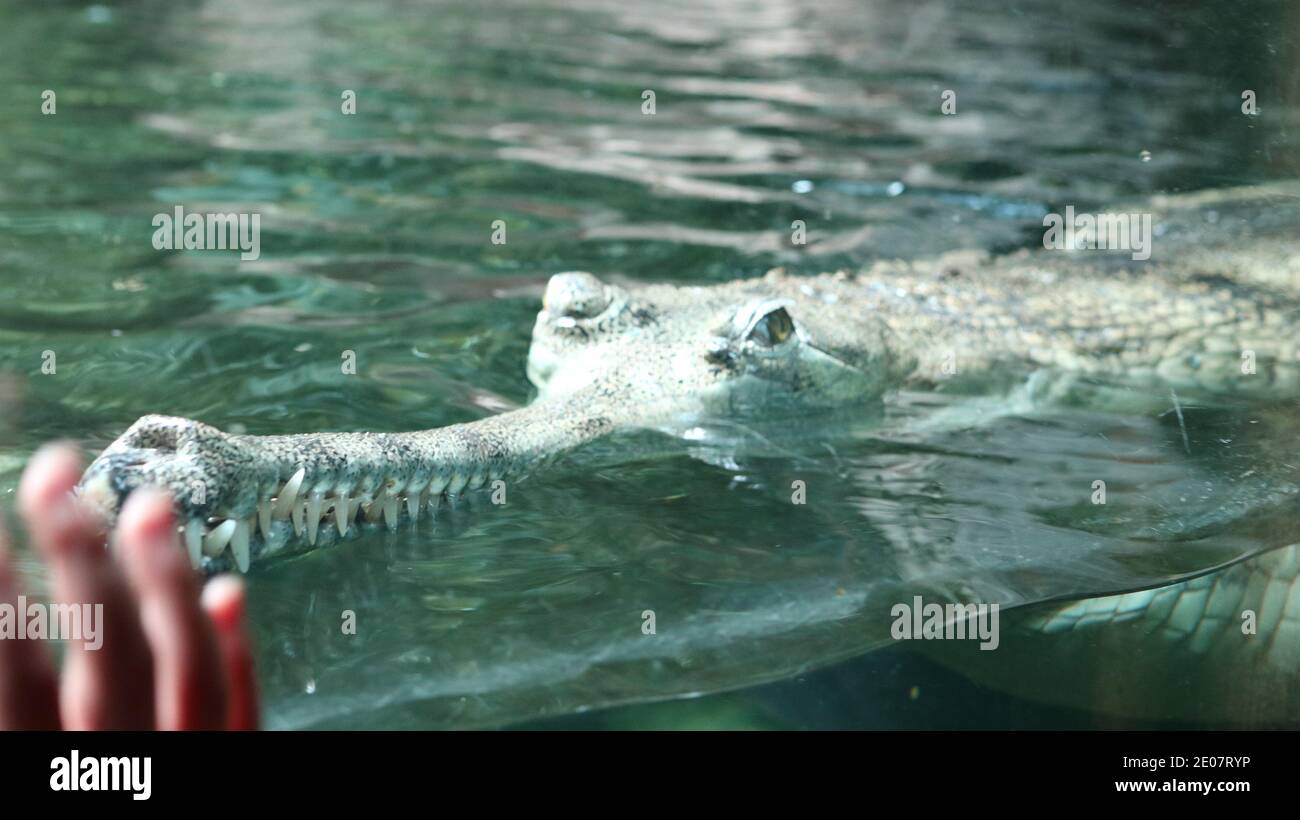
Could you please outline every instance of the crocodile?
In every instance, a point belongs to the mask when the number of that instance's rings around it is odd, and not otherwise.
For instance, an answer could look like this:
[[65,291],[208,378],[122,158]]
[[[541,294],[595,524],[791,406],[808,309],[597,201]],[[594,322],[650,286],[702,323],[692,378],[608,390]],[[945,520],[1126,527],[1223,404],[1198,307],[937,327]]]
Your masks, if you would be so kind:
[[[1153,259],[1138,265],[1122,254],[1028,250],[1003,255],[956,253],[929,260],[882,261],[862,270],[799,276],[778,267],[759,277],[708,285],[617,283],[578,270],[551,276],[532,333],[526,372],[537,393],[527,406],[475,421],[424,431],[395,433],[342,432],[265,436],[226,433],[197,420],[155,415],[140,418],[89,465],[78,491],[111,520],[131,490],[144,484],[166,488],[175,500],[184,544],[195,567],[205,572],[247,568],[258,559],[327,545],[372,526],[403,527],[465,492],[523,479],[590,441],[622,431],[650,429],[684,437],[709,420],[808,419],[816,414],[861,413],[907,388],[991,397],[1009,408],[1070,400],[1077,387],[1110,384],[1118,397],[1214,394],[1268,398],[1300,396],[1300,339],[1290,318],[1300,305],[1293,220],[1275,217],[1279,200],[1295,215],[1296,187],[1264,196],[1254,190],[1152,200],[1139,206],[1156,211],[1163,235]],[[1300,582],[1294,552],[1260,563],[1273,598],[1260,629],[1293,635],[1300,626]],[[1169,620],[1168,598],[1130,592],[1064,608],[1041,623],[1046,632],[1103,610],[1115,618],[1161,610]],[[1251,573],[1233,568],[1171,588],[1175,594],[1199,594],[1204,614],[1230,598],[1239,603]],[[1273,220],[1233,218],[1235,204],[1262,198],[1273,204]]]
[[[192,560],[209,571],[231,565],[245,571],[250,560],[347,534],[360,518],[397,527],[439,500],[501,480],[516,481],[579,445],[619,430],[649,428],[681,433],[710,418],[780,417],[878,402],[891,390],[907,387],[963,389],[1033,370],[1195,390],[1300,394],[1300,350],[1291,337],[1287,316],[1300,302],[1207,279],[1164,280],[1143,272],[1101,271],[1024,261],[982,264],[950,259],[937,266],[881,264],[867,272],[798,277],[776,268],[761,278],[709,286],[613,285],[582,271],[552,276],[534,330],[526,369],[539,394],[529,406],[469,423],[410,433],[328,433],[282,436],[233,435],[197,421],[163,416],[143,416],[91,464],[82,483],[83,494],[110,513],[140,484],[160,485],[175,496]],[[1255,373],[1242,374],[1242,351],[1254,353]]]
[[1300,295],[1265,285],[1244,265],[1217,254],[1199,270],[1183,259],[1137,267],[1095,262],[1043,251],[995,259],[979,254],[954,254],[923,262],[882,262],[865,271],[796,276],[778,268],[761,277],[707,286],[611,284],[583,271],[551,276],[532,334],[526,370],[538,396],[523,408],[473,422],[409,433],[326,433],[282,436],[230,435],[196,420],[152,415],[139,419],[89,466],[80,491],[111,518],[131,489],[145,483],[163,487],[174,495],[192,561],[210,572],[288,550],[319,546],[369,520],[396,527],[446,498],[502,480],[516,481],[586,442],[621,430],[647,428],[680,434],[707,419],[784,418],[821,411],[863,408],[904,387],[999,395],[1028,378],[1041,402],[1060,396],[1083,380],[1180,391],[1271,397],[1300,396],[1300,342],[1289,317],[1300,305]]

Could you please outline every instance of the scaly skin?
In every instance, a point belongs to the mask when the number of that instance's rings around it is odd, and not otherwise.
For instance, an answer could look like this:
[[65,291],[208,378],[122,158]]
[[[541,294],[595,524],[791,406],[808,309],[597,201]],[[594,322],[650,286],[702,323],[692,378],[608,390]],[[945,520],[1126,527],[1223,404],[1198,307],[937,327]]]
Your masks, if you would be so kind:
[[1300,547],[1292,544],[1181,583],[1124,594],[1082,600],[1062,606],[1036,607],[1003,622],[998,652],[983,652],[968,641],[928,642],[922,647],[928,654],[986,685],[1018,696],[1120,717],[1241,726],[1256,725],[1293,728],[1300,715]]

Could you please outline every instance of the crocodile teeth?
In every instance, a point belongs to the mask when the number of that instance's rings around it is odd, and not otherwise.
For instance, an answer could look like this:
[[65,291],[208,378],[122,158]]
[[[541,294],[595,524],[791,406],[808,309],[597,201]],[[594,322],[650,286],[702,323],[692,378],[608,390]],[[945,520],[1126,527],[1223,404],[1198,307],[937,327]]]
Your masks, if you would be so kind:
[[323,494],[318,491],[311,494],[306,506],[306,522],[308,539],[312,546],[316,545],[323,504]]
[[430,483],[427,490],[431,498],[435,498],[439,496],[448,485],[448,478],[441,476],[435,476]]
[[450,495],[457,495],[465,488],[468,481],[468,477],[458,473],[453,475],[446,487],[446,492]]
[[417,491],[408,495],[406,499],[406,503],[408,514],[411,519],[412,523],[418,521],[420,506],[420,495]]
[[291,512],[294,531],[296,535],[302,535],[305,529],[304,518],[305,505],[300,503],[295,503],[292,508]]
[[197,569],[201,562],[204,537],[204,523],[198,519],[190,519],[184,527],[184,539],[186,547],[192,566]]
[[250,524],[248,520],[238,520],[230,539],[231,552],[236,565],[241,573],[247,573],[250,563]]
[[383,514],[387,521],[388,530],[396,530],[398,527],[398,521],[399,509],[398,500],[396,496],[390,494],[385,496],[383,508]]
[[272,510],[273,504],[270,498],[258,503],[258,508],[257,521],[264,540],[270,541],[272,519]]
[[216,527],[204,537],[203,550],[206,555],[214,558],[221,555],[229,543],[239,523],[233,519],[228,519]]
[[337,529],[341,537],[346,534],[349,525],[352,508],[347,493],[340,493],[335,500],[335,516]]
[[[279,494],[274,506],[274,517],[282,519],[288,518],[296,506],[297,497],[305,475],[305,468],[300,468],[286,483]],[[299,526],[295,525],[296,531]]]

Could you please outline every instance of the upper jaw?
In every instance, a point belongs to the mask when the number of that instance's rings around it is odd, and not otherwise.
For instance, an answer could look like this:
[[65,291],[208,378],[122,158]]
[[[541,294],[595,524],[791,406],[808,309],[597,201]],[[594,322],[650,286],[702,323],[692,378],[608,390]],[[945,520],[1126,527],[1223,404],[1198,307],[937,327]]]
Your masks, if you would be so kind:
[[[232,570],[246,572],[252,562],[267,556],[327,546],[360,533],[365,524],[382,524],[395,530],[402,521],[415,521],[424,510],[436,511],[441,493],[451,482],[433,482],[421,490],[388,485],[356,494],[332,491],[309,479],[305,465],[283,480],[255,471],[227,485],[215,484],[193,456],[120,449],[107,451],[89,467],[77,488],[78,494],[111,523],[132,490],[143,485],[157,486],[171,494],[178,514],[179,537],[195,569],[207,574]],[[214,494],[206,499],[193,490],[211,484]]]
[[276,552],[313,547],[354,533],[364,521],[396,528],[403,519],[416,520],[424,509],[434,510],[444,494],[453,497],[466,489],[478,489],[506,475],[516,481],[581,444],[626,425],[626,401],[612,401],[592,387],[590,395],[558,401],[538,400],[523,408],[470,422],[408,433],[320,433],[286,436],[235,436],[189,419],[148,415],[135,423],[90,465],[78,486],[79,493],[112,522],[130,492],[145,485],[159,488],[172,496],[185,546],[195,567],[209,572],[232,567],[245,571],[253,559]]
[[400,522],[417,520],[423,511],[435,511],[443,490],[483,484],[477,477],[468,477],[453,486],[457,479],[429,481],[424,487],[400,486],[400,482],[361,482],[352,493],[303,465],[283,479],[278,468],[252,461],[243,472],[220,479],[202,455],[113,446],[91,464],[76,491],[109,522],[113,522],[130,492],[141,486],[155,486],[172,496],[178,519],[179,538],[195,568],[205,575],[237,569],[243,573],[260,557],[330,545],[360,533],[364,524],[381,524],[396,530]]
[[485,485],[499,465],[464,451],[479,441],[472,433],[452,427],[441,431],[447,443],[429,445],[439,464],[400,434],[327,434],[283,437],[236,437],[193,420],[147,415],[130,428],[89,466],[76,492],[112,524],[129,494],[140,486],[154,486],[170,494],[177,512],[180,539],[195,568],[207,574],[230,569],[244,571],[259,557],[323,546],[359,533],[365,524],[383,524],[394,530],[403,521],[417,520],[423,510],[435,511],[443,492],[453,494]]
[[258,465],[251,448],[238,447],[232,437],[193,420],[148,415],[137,422],[90,464],[76,489],[77,494],[111,526],[129,495],[139,487],[153,486],[169,494],[176,510],[181,539],[195,568],[210,572],[226,568],[246,570],[253,557],[275,542],[273,531],[262,539],[254,538],[258,507],[257,489],[266,467]]

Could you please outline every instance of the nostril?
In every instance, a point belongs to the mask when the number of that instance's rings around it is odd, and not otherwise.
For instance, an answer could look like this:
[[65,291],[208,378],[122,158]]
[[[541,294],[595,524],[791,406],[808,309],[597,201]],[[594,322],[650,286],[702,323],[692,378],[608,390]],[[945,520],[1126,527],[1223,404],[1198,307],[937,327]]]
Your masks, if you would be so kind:
[[194,422],[184,418],[154,415],[141,417],[119,438],[122,443],[134,448],[167,452],[175,452],[179,447],[183,433],[187,427],[193,426]]
[[548,283],[543,300],[543,308],[554,315],[578,318],[588,318],[598,315],[607,308],[611,300],[606,286],[592,274],[584,272],[564,272],[552,276]]
[[152,415],[139,418],[112,446],[117,450],[131,449],[150,451],[167,454],[181,454],[191,451],[198,446],[224,440],[227,436],[218,429],[194,420],[181,417]]

